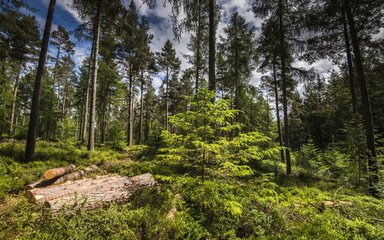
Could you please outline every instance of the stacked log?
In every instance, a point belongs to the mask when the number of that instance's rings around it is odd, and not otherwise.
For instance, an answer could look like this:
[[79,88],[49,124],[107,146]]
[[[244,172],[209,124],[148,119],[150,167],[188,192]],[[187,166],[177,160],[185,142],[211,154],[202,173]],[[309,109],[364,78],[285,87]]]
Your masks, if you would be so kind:
[[46,171],[43,175],[43,178],[47,180],[62,176],[68,173],[69,173],[73,172],[76,167],[75,165],[71,165],[69,166],[58,168],[50,169]]

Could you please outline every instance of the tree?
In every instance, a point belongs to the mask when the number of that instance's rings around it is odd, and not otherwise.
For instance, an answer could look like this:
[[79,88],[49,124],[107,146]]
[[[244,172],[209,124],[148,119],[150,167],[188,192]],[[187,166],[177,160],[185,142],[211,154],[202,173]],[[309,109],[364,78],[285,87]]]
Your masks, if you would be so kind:
[[[280,56],[280,67],[282,94],[282,98],[284,121],[284,133],[283,138],[285,149],[285,155],[287,176],[291,174],[291,166],[290,149],[289,151],[290,143],[288,105],[288,88],[287,71],[289,68],[287,65],[288,58],[287,53],[289,53],[290,47],[287,42],[288,35],[292,35],[288,30],[288,25],[293,28],[292,20],[296,20],[295,17],[300,15],[300,9],[296,7],[295,11],[287,8],[292,5],[293,0],[288,2],[280,0],[274,2],[261,0],[263,1],[254,1],[253,6],[254,11],[258,16],[265,17],[269,16],[270,17],[266,20],[269,27],[275,27],[269,39],[273,39],[277,42],[275,48],[278,49],[278,53]],[[288,17],[288,11],[290,14]]]
[[8,68],[8,76],[13,79],[13,88],[12,93],[11,108],[9,120],[9,129],[8,134],[11,135],[15,133],[15,120],[17,105],[17,101],[20,79],[28,63],[34,63],[38,50],[39,41],[40,36],[37,23],[35,17],[27,16],[12,10],[10,10],[0,13],[0,45],[2,50],[0,50],[0,59],[3,59],[3,75]]
[[[254,52],[255,46],[253,38],[254,29],[248,25],[243,17],[236,12],[231,15],[231,20],[229,26],[223,30],[227,34],[227,38],[223,40],[219,46],[220,52],[223,56],[224,62],[226,69],[223,74],[223,78],[221,79],[223,88],[227,90],[227,92],[234,103],[234,108],[244,112],[246,108],[245,103],[247,97],[246,95],[251,74],[253,69],[253,60],[255,56]],[[239,116],[236,116],[236,120],[240,122]],[[241,122],[245,124],[244,119]]]
[[93,37],[92,48],[93,46],[92,55],[92,67],[91,76],[92,76],[90,93],[90,109],[88,145],[88,150],[93,151],[95,144],[96,112],[96,104],[97,78],[98,70],[99,48],[99,44],[101,29],[103,23],[111,22],[113,18],[115,18],[117,14],[121,8],[121,2],[117,0],[107,2],[103,0],[99,0],[95,3],[94,1],[88,0],[72,0],[72,8],[76,10],[80,15],[83,20],[87,21],[91,20],[93,27]]
[[52,23],[56,0],[50,0],[44,31],[43,37],[37,70],[31,108],[29,125],[27,142],[26,143],[25,159],[24,160],[25,162],[29,162],[33,160],[35,156],[35,145],[37,132],[37,128],[39,112],[40,103],[41,87],[41,81],[42,81],[47,53],[51,27]]
[[356,70],[361,96],[363,107],[363,112],[366,135],[366,141],[368,152],[367,151],[368,161],[368,166],[370,174],[369,179],[369,190],[370,194],[376,197],[380,196],[377,187],[379,181],[378,174],[378,169],[376,157],[375,137],[373,123],[371,106],[368,93],[366,80],[362,56],[360,48],[360,42],[358,37],[354,18],[351,9],[349,1],[344,0],[344,5],[346,10],[346,14],[352,43],[352,47],[354,55]]
[[[201,25],[202,16],[200,15],[204,8],[202,8],[205,4],[204,0],[192,1],[168,0],[172,5],[172,10],[173,14],[171,17],[171,21],[173,22],[174,32],[177,37],[179,36],[182,30],[182,26],[186,26],[188,30],[191,25],[188,23],[196,22]],[[216,34],[218,18],[217,9],[218,8],[216,0],[208,0],[208,83],[209,89],[216,92]],[[180,12],[181,7],[184,7],[184,12],[189,13],[186,20],[188,24],[178,24],[178,16]],[[143,2],[149,3],[152,1],[150,0],[146,0]],[[211,100],[214,101],[215,97]],[[198,55],[195,56],[198,57]]]
[[[51,44],[57,48],[56,55],[57,56],[53,57],[54,62],[53,75],[53,82],[54,80],[53,86],[54,90],[57,94],[58,98],[60,98],[59,95],[59,89],[61,84],[59,83],[58,78],[57,80],[58,75],[62,75],[62,71],[61,73],[58,68],[63,67],[62,65],[64,60],[68,63],[69,60],[68,57],[74,54],[74,47],[75,47],[74,43],[70,40],[70,36],[69,33],[63,26],[59,25],[57,30],[53,32],[51,38],[52,38],[51,43]],[[61,110],[62,114],[62,118],[63,116],[63,106]],[[54,109],[53,103],[52,105],[52,109]],[[60,104],[59,103],[57,107],[58,109]],[[60,105],[65,106],[65,103]],[[68,58],[63,58],[66,57]]]
[[127,98],[128,107],[127,144],[129,146],[133,145],[134,123],[134,107],[135,91],[136,78],[139,71],[138,46],[139,42],[135,39],[139,37],[138,18],[136,6],[134,1],[131,1],[127,10],[125,10],[122,12],[120,24],[118,27],[120,33],[119,37],[118,50],[118,56],[127,72],[128,84],[128,100]]
[[176,54],[171,42],[168,39],[165,43],[161,53],[157,53],[158,57],[158,66],[159,64],[161,70],[165,72],[165,76],[163,82],[163,84],[165,88],[164,96],[163,97],[165,101],[165,129],[169,131],[169,82],[171,78],[171,76],[176,74],[176,77],[179,69],[180,63],[180,61]]
[[146,87],[148,81],[146,81],[145,77],[146,73],[151,74],[157,71],[156,66],[154,54],[150,50],[150,44],[154,36],[148,33],[149,29],[149,25],[145,17],[142,17],[139,25],[137,42],[139,43],[138,50],[138,59],[140,59],[138,68],[140,73],[140,109],[139,126],[137,142],[141,145],[143,143],[144,133],[144,91]]

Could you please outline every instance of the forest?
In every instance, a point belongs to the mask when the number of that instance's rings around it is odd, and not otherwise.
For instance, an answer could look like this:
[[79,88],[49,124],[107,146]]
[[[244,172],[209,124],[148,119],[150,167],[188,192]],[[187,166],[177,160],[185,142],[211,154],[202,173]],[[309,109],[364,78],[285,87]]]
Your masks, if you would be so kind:
[[[379,239],[384,237],[384,0],[0,0],[0,239]],[[92,209],[86,209],[87,199],[81,204],[65,205],[57,211],[30,202],[30,192],[27,187],[44,178],[48,169],[62,169],[67,165],[65,174],[75,166],[80,170],[75,181],[96,181],[101,175],[113,179],[133,179],[138,176],[153,176],[156,186],[139,189],[125,201],[109,201]]]

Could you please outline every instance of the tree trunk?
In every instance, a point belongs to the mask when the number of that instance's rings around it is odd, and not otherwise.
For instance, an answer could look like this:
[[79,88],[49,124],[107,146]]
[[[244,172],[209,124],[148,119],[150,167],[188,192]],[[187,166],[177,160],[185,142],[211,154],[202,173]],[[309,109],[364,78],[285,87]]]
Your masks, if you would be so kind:
[[[216,0],[209,0],[209,90],[210,90],[215,92],[216,86],[215,72],[216,44]],[[215,99],[216,98],[211,99],[214,101]]]
[[198,0],[198,10],[197,14],[198,14],[196,33],[196,47],[195,66],[195,94],[197,97],[197,93],[199,88],[199,79],[200,71],[201,53],[200,49],[201,47],[201,0]]
[[89,97],[89,92],[90,94],[89,88],[89,84],[91,81],[91,77],[92,77],[91,73],[92,67],[92,60],[94,53],[94,47],[95,45],[93,41],[92,45],[90,57],[89,61],[88,74],[88,78],[85,85],[83,103],[83,117],[82,124],[81,129],[82,127],[81,134],[81,143],[84,144],[85,144],[86,140],[87,130],[88,117]]
[[96,102],[96,98],[97,80],[98,62],[99,42],[101,23],[101,4],[102,0],[98,0],[96,17],[94,23],[94,35],[93,37],[94,45],[93,66],[92,73],[91,99],[90,114],[89,127],[88,146],[88,150],[92,151],[94,150],[95,140],[95,124]]
[[16,77],[15,83],[13,91],[12,105],[10,121],[9,135],[10,137],[13,133],[14,135],[14,128],[15,116],[16,106],[18,90],[20,77],[21,73],[21,68]]
[[369,179],[369,185],[368,189],[370,194],[375,197],[379,197],[379,190],[377,189],[377,185],[379,181],[378,174],[378,168],[376,159],[376,155],[375,140],[373,123],[371,107],[368,93],[366,79],[364,71],[360,49],[360,45],[355,26],[354,20],[348,0],[344,0],[344,4],[346,11],[349,28],[351,37],[355,63],[357,76],[359,84],[362,99],[364,120],[366,135],[366,142],[368,151],[367,154],[368,159]]
[[133,75],[132,66],[130,66],[129,75],[129,96],[128,103],[129,107],[128,114],[128,132],[127,136],[128,140],[128,146],[132,146],[133,142],[133,98]]
[[41,90],[42,80],[44,73],[45,64],[47,55],[50,33],[56,1],[57,0],[50,0],[44,31],[43,37],[37,70],[36,74],[36,78],[35,82],[31,108],[29,125],[28,134],[26,145],[25,157],[24,161],[28,162],[33,160],[35,156],[35,149],[37,130],[40,102]]
[[[276,74],[275,61],[273,63],[273,71],[274,89],[275,100],[276,112],[277,125],[278,135],[279,145],[282,149],[283,145],[283,142],[281,128],[280,117],[279,100],[279,96],[278,91]],[[280,150],[281,158],[282,162],[285,162],[285,158],[283,149]]]
[[349,84],[352,101],[353,114],[356,116],[357,112],[357,100],[355,88],[354,76],[352,59],[351,52],[350,40],[349,37],[347,23],[345,10],[343,10],[343,27],[345,44],[347,57],[348,73]]
[[166,99],[165,97],[166,105],[166,110],[165,114],[166,118],[166,130],[169,130],[169,68],[167,65],[166,74],[166,93],[165,91]]
[[284,123],[284,143],[286,148],[285,152],[286,158],[286,171],[287,175],[291,175],[291,166],[290,151],[289,146],[290,148],[289,135],[289,127],[288,110],[287,87],[285,59],[285,49],[284,44],[285,38],[284,34],[283,17],[283,5],[282,0],[279,0],[279,16],[280,36],[280,40],[281,62],[281,72],[283,97],[283,101]]
[[144,80],[143,71],[141,71],[141,78],[140,95],[140,118],[138,139],[138,143],[141,144],[142,144],[143,132],[143,127],[144,109],[144,99],[143,95],[144,87]]

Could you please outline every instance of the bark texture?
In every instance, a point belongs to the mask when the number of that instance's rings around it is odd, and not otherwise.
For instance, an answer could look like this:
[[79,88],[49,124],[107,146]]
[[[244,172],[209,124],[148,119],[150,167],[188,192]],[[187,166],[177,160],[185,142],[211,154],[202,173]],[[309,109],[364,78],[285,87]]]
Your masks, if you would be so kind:
[[125,202],[137,191],[145,187],[151,187],[155,185],[155,181],[153,175],[147,173],[130,178],[116,175],[114,176],[101,176],[95,179],[83,179],[71,182],[67,182],[63,184],[50,186],[45,188],[38,188],[27,191],[27,198],[32,202],[40,206],[44,206],[52,209],[54,212],[59,210],[64,207],[80,206],[86,209],[92,209],[114,202]]
[[24,161],[29,162],[33,160],[35,156],[35,148],[37,132],[38,119],[40,103],[42,83],[42,78],[43,78],[46,59],[47,55],[50,33],[56,1],[57,0],[50,0],[44,31],[43,37],[37,70],[32,101],[28,134],[26,146],[25,157]]

